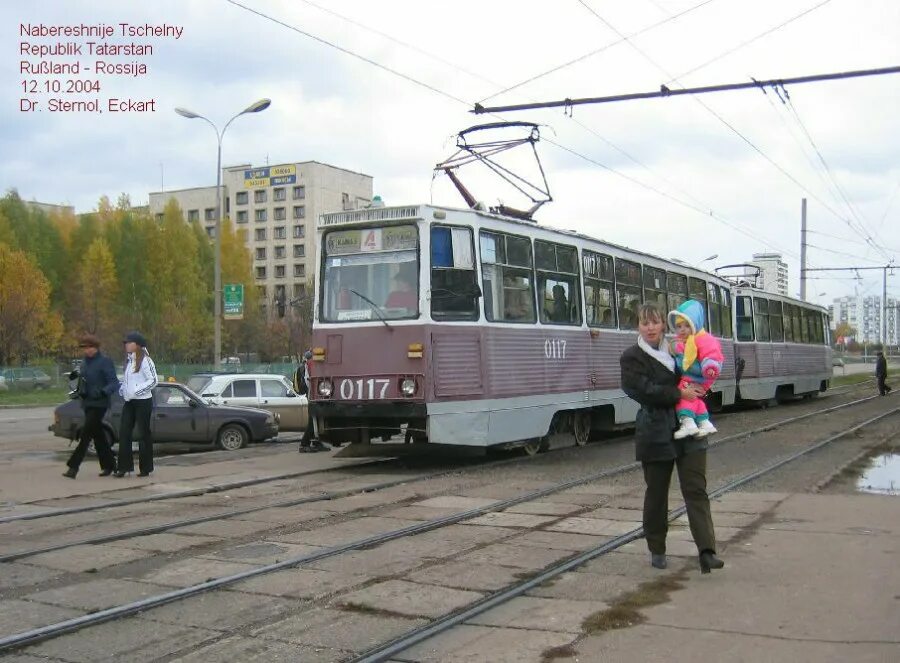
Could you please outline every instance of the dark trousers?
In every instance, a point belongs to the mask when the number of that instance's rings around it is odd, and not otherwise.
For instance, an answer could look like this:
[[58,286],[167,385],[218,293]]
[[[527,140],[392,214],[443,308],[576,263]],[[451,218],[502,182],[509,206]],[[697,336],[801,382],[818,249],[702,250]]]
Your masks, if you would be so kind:
[[305,429],[300,442],[300,446],[310,446],[313,437],[315,437],[314,424],[313,418],[311,415],[308,420],[308,423]]
[[90,441],[93,440],[101,469],[111,471],[115,469],[115,459],[103,428],[102,421],[107,408],[99,408],[89,407],[84,409],[84,424],[82,428],[78,444],[67,462],[68,467],[77,470],[85,457]]
[[137,399],[125,402],[123,406],[119,439],[118,471],[123,472],[133,471],[134,465],[132,449],[133,432],[136,424],[141,436],[139,443],[139,468],[141,473],[149,473],[153,471],[153,444],[150,423],[153,404],[152,399]]
[[706,550],[716,552],[715,535],[708,496],[706,490],[706,449],[681,456],[675,460],[642,463],[646,486],[643,514],[643,524],[645,535],[650,552],[656,554],[664,554],[666,549],[666,538],[668,526],[668,497],[673,465],[677,468],[681,490],[686,505],[690,529],[699,552]]
[[878,375],[877,378],[877,382],[880,395],[884,396],[891,391],[891,387],[886,384],[886,375]]

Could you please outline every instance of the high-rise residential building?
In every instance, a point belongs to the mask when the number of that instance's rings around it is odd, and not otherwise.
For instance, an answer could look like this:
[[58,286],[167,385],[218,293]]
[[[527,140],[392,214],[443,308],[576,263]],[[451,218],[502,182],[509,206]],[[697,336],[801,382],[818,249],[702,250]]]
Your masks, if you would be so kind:
[[[882,301],[880,296],[846,296],[833,300],[833,305],[828,308],[833,309],[832,320],[832,329],[844,321],[857,331],[853,339],[861,343],[871,343],[882,342]],[[897,299],[888,298],[885,318],[887,325],[886,345],[900,345],[900,310]]]
[[[248,164],[223,168],[222,175],[224,205],[223,214],[231,219],[234,227],[246,230],[247,244],[253,259],[253,274],[261,303],[270,305],[275,301],[291,299],[306,295],[306,286],[315,274],[315,221],[323,213],[357,209],[369,205],[372,199],[373,180],[371,176],[313,161],[254,167]],[[216,217],[216,186],[150,193],[150,211],[159,219],[170,198],[177,201],[187,221],[198,221],[206,230],[210,237],[214,237]]]
[[782,253],[755,253],[749,264],[756,266],[760,269],[760,277],[756,286],[768,292],[789,296],[788,277],[788,264],[782,260]]

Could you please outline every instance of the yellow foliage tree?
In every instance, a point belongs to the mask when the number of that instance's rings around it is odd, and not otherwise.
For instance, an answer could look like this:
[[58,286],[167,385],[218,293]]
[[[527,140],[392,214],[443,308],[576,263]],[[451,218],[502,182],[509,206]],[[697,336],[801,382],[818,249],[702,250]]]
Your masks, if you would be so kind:
[[74,305],[69,316],[69,327],[74,333],[89,332],[98,336],[103,340],[111,343],[116,332],[115,307],[118,294],[118,282],[115,263],[110,246],[104,238],[98,237],[91,243],[75,268],[76,274],[71,295]]
[[30,357],[49,354],[56,351],[62,337],[62,322],[59,315],[50,310],[50,284],[38,267],[23,252],[12,250],[7,244],[0,244],[0,363],[8,364],[16,360],[25,361]]

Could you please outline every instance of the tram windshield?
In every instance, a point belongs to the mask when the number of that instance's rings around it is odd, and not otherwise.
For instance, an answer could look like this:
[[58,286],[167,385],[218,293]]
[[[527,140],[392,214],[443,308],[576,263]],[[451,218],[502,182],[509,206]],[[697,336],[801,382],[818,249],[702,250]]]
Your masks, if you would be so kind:
[[388,226],[388,227],[330,231],[324,236],[323,245],[325,255],[321,319],[326,322],[409,319],[419,317],[419,292],[418,235],[415,225]]

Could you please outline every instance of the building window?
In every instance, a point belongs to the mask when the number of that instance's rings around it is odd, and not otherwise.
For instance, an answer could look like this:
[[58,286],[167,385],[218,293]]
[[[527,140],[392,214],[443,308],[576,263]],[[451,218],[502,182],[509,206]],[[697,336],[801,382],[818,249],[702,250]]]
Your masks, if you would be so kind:
[[237,223],[248,223],[248,214],[247,210],[239,210],[237,213]]
[[286,219],[286,209],[283,207],[275,207],[274,210],[274,219],[277,221],[282,221]]
[[293,200],[305,199],[305,186],[301,185],[293,186]]
[[293,244],[293,256],[296,258],[300,258],[305,257],[305,246],[301,244]]
[[294,277],[305,278],[305,264],[294,264],[293,269]]
[[275,239],[286,239],[286,229],[283,225],[279,227],[275,227],[273,235]]
[[255,251],[255,260],[266,260],[266,247],[258,247]]
[[286,200],[286,193],[284,187],[273,188],[273,201],[282,201]]
[[216,217],[215,212],[215,208],[206,208],[204,212],[206,221],[214,221]]
[[254,193],[254,203],[265,203],[267,200],[267,194],[266,190],[262,189],[263,190],[256,190]]
[[205,229],[207,234],[210,238],[214,238],[215,236],[215,227],[213,226],[207,226]]
[[266,267],[264,266],[260,266],[256,267],[256,278],[259,279],[265,279],[266,277]]
[[237,192],[235,198],[236,205],[246,205],[248,202],[248,192],[243,191],[241,192]]
[[284,278],[285,276],[285,266],[283,265],[277,265],[275,268],[275,277],[278,278]]
[[255,220],[258,222],[265,222],[267,219],[267,210],[263,208],[264,209],[255,209]]
[[280,246],[275,246],[275,256],[274,254],[275,259],[284,259],[286,256],[286,247],[282,245],[278,245]]
[[199,210],[194,209],[196,210],[189,210],[188,213],[188,221],[191,222],[199,221]]
[[160,223],[164,220],[164,215],[163,213],[159,213],[155,215],[155,217],[156,221]]
[[305,238],[305,227],[301,225],[293,225],[293,238],[297,239],[298,238]]
[[[293,285],[293,298],[306,297],[306,284],[302,283]],[[296,276],[297,268],[298,266],[295,266],[295,274]],[[303,266],[299,265],[302,269]],[[299,270],[302,272],[303,270]]]
[[342,193],[342,210],[351,210],[350,197],[348,193]]
[[293,219],[301,219],[305,218],[305,205],[294,205],[293,208]]
[[255,230],[255,240],[259,241],[263,241],[266,240],[266,229],[262,228],[260,228]]
[[265,303],[267,299],[267,288],[265,285],[257,286],[258,299],[261,307],[265,307]]

